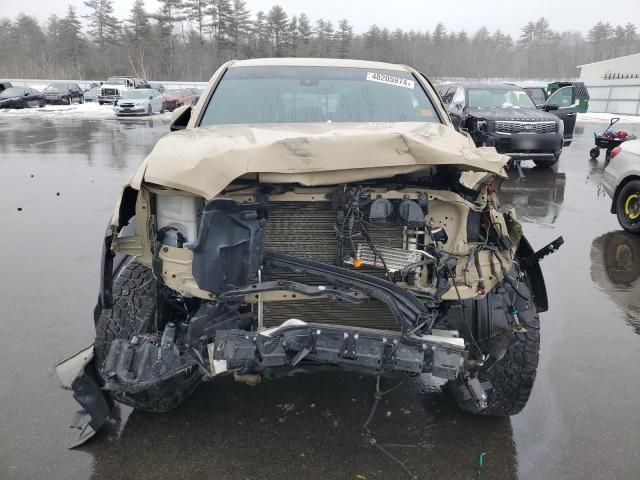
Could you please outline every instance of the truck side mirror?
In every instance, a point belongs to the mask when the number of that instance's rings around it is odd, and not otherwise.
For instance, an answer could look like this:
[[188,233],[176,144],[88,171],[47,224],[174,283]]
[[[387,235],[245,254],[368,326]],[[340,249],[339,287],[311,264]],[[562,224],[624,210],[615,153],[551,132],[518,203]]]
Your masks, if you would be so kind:
[[185,105],[178,108],[172,112],[170,128],[170,131],[175,131],[182,130],[186,128],[191,116],[192,110],[192,105]]

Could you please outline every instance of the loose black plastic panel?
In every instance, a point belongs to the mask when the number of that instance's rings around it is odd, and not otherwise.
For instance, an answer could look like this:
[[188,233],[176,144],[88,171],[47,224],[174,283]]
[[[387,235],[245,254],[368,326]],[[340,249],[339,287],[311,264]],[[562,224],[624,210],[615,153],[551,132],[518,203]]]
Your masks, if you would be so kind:
[[246,285],[255,280],[257,271],[261,263],[262,254],[263,222],[258,204],[239,204],[229,199],[215,199],[208,202],[203,210],[197,243],[193,246],[193,275],[200,289],[216,293],[222,292]]

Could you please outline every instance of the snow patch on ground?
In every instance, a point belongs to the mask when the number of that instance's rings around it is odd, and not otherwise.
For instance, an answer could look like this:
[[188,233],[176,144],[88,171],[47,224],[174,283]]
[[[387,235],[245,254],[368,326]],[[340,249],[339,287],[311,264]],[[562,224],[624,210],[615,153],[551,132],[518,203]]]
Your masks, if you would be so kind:
[[578,113],[577,122],[587,122],[610,123],[612,118],[620,118],[619,123],[622,124],[636,123],[640,123],[640,116],[636,116],[622,115],[606,113]]
[[[6,117],[57,117],[80,118],[95,119],[116,118],[112,105],[100,105],[96,102],[87,102],[89,103],[70,105],[48,105],[42,108],[12,109],[0,109],[0,119]],[[611,118],[616,117],[620,118],[620,124],[640,123],[640,116],[619,115],[606,113],[579,113],[577,120],[579,122],[610,123]],[[153,118],[170,120],[171,113],[167,112],[163,114],[154,114]],[[145,116],[139,118],[150,118]]]
[[[11,117],[56,117],[79,118],[93,119],[116,118],[112,105],[100,105],[96,102],[89,102],[89,103],[70,105],[47,105],[42,108],[10,109],[0,109],[0,118]],[[170,119],[171,114],[167,112],[163,114],[155,114],[151,117],[161,119]],[[140,118],[150,118],[147,116],[140,116]]]

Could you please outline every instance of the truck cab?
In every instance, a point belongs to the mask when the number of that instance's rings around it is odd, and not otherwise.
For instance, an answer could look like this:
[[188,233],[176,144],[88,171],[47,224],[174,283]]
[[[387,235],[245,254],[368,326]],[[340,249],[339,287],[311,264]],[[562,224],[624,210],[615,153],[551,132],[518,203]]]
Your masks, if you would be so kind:
[[98,101],[100,105],[108,103],[115,104],[124,92],[135,89],[146,88],[150,88],[150,87],[147,81],[139,78],[126,76],[121,76],[117,77],[111,77],[102,84],[98,91]]

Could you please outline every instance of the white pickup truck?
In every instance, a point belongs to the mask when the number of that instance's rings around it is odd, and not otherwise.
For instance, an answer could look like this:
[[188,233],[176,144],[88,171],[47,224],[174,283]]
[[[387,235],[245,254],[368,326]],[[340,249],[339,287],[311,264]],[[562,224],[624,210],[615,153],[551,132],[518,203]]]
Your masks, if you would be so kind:
[[101,85],[98,91],[98,101],[100,105],[107,103],[114,103],[121,97],[123,93],[130,90],[150,87],[147,81],[139,78],[124,76],[119,76],[117,77],[110,77]]

